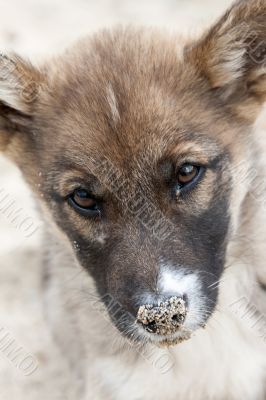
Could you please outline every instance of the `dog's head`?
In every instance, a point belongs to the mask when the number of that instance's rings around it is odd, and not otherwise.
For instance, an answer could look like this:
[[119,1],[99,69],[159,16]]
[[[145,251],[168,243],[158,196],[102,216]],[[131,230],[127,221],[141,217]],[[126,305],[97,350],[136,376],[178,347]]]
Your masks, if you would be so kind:
[[[224,269],[228,240],[237,227],[242,204],[248,189],[241,179],[250,166],[252,135],[252,128],[266,96],[265,42],[266,38],[266,0],[237,2],[228,13],[199,40],[183,43],[177,38],[169,38],[155,32],[121,29],[111,32],[103,32],[79,43],[63,55],[38,69],[17,57],[1,56],[1,75],[0,88],[1,126],[0,145],[3,151],[17,163],[45,208],[72,245],[78,261],[94,279],[98,292],[108,308],[113,322],[124,334],[153,341],[171,343],[188,336],[190,332],[204,325],[216,307],[219,280]],[[113,312],[109,300],[122,306]]]

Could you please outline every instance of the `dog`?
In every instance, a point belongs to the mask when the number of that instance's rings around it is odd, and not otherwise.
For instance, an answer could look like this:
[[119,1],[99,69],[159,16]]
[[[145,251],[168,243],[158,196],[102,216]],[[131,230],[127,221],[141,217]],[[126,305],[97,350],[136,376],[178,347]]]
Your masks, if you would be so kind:
[[266,97],[266,0],[243,0],[235,3],[221,18],[199,37],[185,39],[150,29],[118,28],[101,32],[81,40],[61,55],[36,66],[14,54],[0,56],[0,147],[2,152],[17,164],[35,195],[40,214],[45,221],[43,249],[43,286],[44,310],[54,336],[69,362],[73,378],[69,385],[75,399],[110,400],[262,400],[266,398],[266,367],[264,325],[266,275],[264,259],[266,234],[265,224],[264,179],[266,168],[264,152],[265,134],[256,128]]

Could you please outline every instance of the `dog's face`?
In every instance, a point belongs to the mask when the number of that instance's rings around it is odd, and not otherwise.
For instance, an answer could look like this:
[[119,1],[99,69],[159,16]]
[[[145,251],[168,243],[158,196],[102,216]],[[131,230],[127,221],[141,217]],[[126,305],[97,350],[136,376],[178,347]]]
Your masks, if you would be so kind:
[[[265,1],[240,2],[199,41],[177,46],[178,39],[168,39],[153,32],[122,30],[102,34],[82,42],[63,56],[38,71],[20,59],[2,57],[1,106],[1,147],[18,164],[42,203],[72,246],[78,261],[94,279],[98,292],[109,310],[112,321],[124,335],[140,339],[171,343],[189,336],[190,332],[206,324],[217,303],[218,283],[225,265],[227,244],[237,227],[241,205],[247,190],[241,183],[241,175],[249,169],[249,148],[252,138],[250,131],[265,97],[265,69],[258,55],[256,60],[249,52],[266,40],[266,28],[259,23],[266,18]],[[176,300],[181,308],[174,305]]]

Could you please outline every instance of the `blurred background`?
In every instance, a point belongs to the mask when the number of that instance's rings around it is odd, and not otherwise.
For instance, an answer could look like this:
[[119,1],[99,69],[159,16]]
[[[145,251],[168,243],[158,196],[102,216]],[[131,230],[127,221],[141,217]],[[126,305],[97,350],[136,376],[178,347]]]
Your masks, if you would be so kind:
[[[17,168],[0,155],[0,400],[48,399],[55,400],[73,400],[66,388],[67,376],[51,337],[42,316],[39,253],[42,221],[36,214],[33,200]],[[85,0],[0,0],[1,23],[0,28],[0,52],[15,51],[37,63],[45,57],[60,52],[73,41],[102,27],[110,27],[116,24],[129,24],[161,27],[173,31],[191,34],[196,33],[227,8],[231,0]],[[20,348],[24,351],[24,359],[19,359]]]

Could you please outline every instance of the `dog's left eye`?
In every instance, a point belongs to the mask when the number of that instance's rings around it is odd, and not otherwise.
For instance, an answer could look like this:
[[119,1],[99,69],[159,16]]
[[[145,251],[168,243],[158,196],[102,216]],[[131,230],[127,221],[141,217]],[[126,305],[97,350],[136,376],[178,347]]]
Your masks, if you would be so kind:
[[82,189],[76,189],[69,198],[69,204],[77,211],[81,214],[85,216],[90,217],[100,216],[100,209],[98,204],[96,200],[91,197],[91,196],[86,190]]
[[191,164],[186,163],[179,168],[177,172],[177,178],[178,190],[189,187],[197,182],[203,171],[202,167]]

